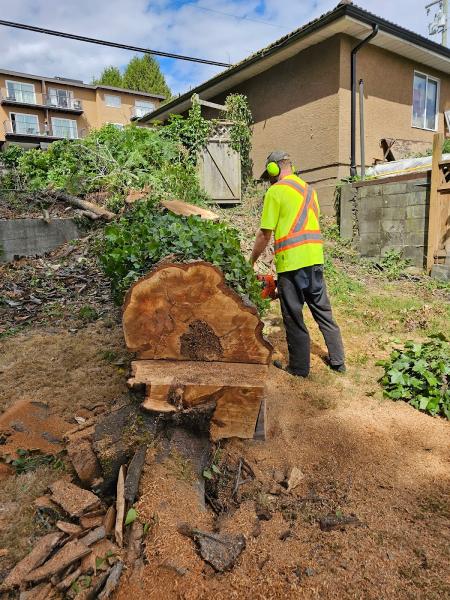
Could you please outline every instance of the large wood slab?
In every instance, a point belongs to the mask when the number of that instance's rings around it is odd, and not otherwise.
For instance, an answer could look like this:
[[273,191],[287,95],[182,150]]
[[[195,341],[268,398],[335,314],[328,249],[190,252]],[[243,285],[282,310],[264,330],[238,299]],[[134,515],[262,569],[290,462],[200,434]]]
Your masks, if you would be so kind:
[[268,370],[267,365],[233,363],[186,361],[141,360],[132,362],[132,378],[128,381],[131,387],[146,385],[146,396],[142,405],[144,409],[155,412],[179,412],[215,402],[215,410],[211,420],[210,434],[213,440],[231,437],[237,437],[249,439],[253,438],[262,400],[264,396],[266,379]]
[[272,346],[262,335],[263,325],[254,306],[244,303],[241,297],[226,285],[222,272],[211,264],[200,261],[189,263],[163,263],[132,286],[125,299],[123,314],[123,326],[126,344],[129,350],[138,353],[138,359],[172,359],[190,361],[209,361],[220,362],[266,364],[270,361]]

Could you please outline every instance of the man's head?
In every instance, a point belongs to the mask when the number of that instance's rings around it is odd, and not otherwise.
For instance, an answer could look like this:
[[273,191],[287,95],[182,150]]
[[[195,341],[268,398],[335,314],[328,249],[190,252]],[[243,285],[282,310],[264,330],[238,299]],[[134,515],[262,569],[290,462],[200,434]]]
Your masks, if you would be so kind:
[[292,162],[290,157],[288,153],[280,150],[275,150],[269,154],[266,160],[266,169],[267,173],[272,180],[277,180],[284,176],[292,173]]

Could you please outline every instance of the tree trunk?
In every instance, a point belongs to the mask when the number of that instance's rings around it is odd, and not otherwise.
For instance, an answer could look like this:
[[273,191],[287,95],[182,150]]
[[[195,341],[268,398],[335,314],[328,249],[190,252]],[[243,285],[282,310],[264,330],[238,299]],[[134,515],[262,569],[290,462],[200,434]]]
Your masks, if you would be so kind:
[[130,351],[137,352],[140,359],[172,359],[177,360],[269,364],[272,348],[262,335],[263,325],[259,318],[255,307],[244,303],[240,296],[228,287],[220,270],[206,262],[197,261],[188,264],[164,263],[134,284],[127,294],[124,305],[123,324],[126,344]]

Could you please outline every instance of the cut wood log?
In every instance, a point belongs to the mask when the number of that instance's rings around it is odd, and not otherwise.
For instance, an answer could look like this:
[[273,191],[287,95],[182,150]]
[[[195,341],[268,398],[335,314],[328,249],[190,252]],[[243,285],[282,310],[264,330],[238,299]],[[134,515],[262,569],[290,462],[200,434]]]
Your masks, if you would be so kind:
[[115,218],[117,216],[103,207],[97,204],[91,202],[66,193],[61,190],[54,190],[56,191],[46,192],[46,196],[51,196],[68,204],[76,208],[91,212],[109,221]]
[[126,344],[129,350],[137,353],[140,359],[173,359],[178,360],[268,364],[272,350],[270,343],[262,335],[263,325],[254,306],[244,303],[241,297],[227,286],[222,272],[208,262],[196,261],[189,263],[163,263],[133,285],[126,296],[123,314],[123,326]]
[[40,538],[30,553],[18,563],[8,575],[4,581],[0,589],[8,589],[19,586],[22,582],[25,576],[38,567],[45,561],[52,551],[64,536],[64,534],[60,532],[51,533]]
[[165,413],[178,412],[214,403],[215,407],[211,421],[211,436],[213,440],[230,437],[253,438],[262,400],[265,392],[264,385],[268,370],[267,365],[253,364],[237,364],[218,362],[205,363],[201,362],[149,360],[132,361],[132,377],[129,381],[130,387],[146,385],[147,394],[142,406],[146,410]]
[[202,219],[215,221],[219,219],[219,215],[207,209],[178,200],[164,200],[160,202],[166,209],[175,214],[183,216],[190,216],[195,215],[201,217]]
[[122,465],[120,468],[117,483],[116,510],[115,539],[119,547],[123,547],[123,528],[125,512],[125,467]]
[[116,557],[119,553],[117,546],[107,539],[102,539],[91,546],[91,553],[82,559],[81,564],[81,569],[83,573],[85,573],[91,570],[95,575],[98,569],[103,571],[109,570],[108,558]]
[[140,446],[135,453],[128,467],[125,482],[125,499],[129,506],[133,504],[136,498],[138,492],[140,479],[146,455],[147,447],[145,446]]
[[90,548],[78,540],[74,540],[64,545],[56,554],[40,567],[33,570],[24,577],[24,580],[28,582],[38,582],[51,577],[55,574],[60,572],[76,561],[90,553]]
[[96,495],[89,491],[78,487],[70,482],[65,480],[58,480],[49,486],[52,493],[51,500],[60,506],[72,517],[79,517],[85,513],[94,510],[100,506],[100,500]]

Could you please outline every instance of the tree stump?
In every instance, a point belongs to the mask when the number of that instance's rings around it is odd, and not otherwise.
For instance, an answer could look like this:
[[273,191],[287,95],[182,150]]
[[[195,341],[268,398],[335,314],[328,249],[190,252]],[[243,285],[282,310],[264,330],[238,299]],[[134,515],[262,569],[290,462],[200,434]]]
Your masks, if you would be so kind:
[[163,263],[133,285],[126,296],[123,312],[123,326],[126,344],[129,350],[137,353],[137,360],[132,363],[132,376],[128,383],[132,387],[145,387],[145,399],[141,408],[156,413],[175,414],[212,407],[210,434],[213,441],[229,437],[253,438],[264,395],[266,377],[272,350],[270,343],[262,336],[263,325],[254,306],[244,302],[241,297],[227,286],[221,271],[209,263],[198,261],[189,263]]

